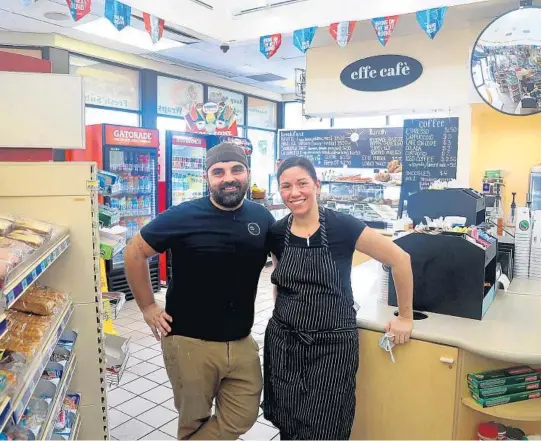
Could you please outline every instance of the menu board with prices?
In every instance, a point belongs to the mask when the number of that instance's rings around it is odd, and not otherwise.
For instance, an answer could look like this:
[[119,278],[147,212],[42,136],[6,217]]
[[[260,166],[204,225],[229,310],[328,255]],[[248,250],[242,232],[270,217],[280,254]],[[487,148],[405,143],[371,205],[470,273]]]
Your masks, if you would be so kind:
[[301,156],[310,159],[315,167],[386,168],[391,161],[401,159],[403,141],[402,136],[402,128],[389,128],[337,129],[300,130],[279,130],[279,159],[285,159],[292,156]]
[[457,172],[458,137],[459,121],[458,117],[442,118],[405,120],[403,130],[403,151],[402,160],[403,170],[400,213],[404,203],[410,194],[429,188],[432,183],[438,180],[444,181],[455,179]]

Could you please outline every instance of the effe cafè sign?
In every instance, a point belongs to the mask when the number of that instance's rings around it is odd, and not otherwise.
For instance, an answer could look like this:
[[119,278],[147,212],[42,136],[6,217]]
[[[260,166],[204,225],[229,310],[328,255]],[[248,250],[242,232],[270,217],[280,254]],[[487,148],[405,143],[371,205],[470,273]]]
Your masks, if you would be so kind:
[[380,55],[366,58],[356,61],[345,67],[341,73],[340,78],[341,82],[347,87],[355,90],[371,92],[394,90],[408,85],[414,82],[422,75],[423,67],[420,62],[410,57],[398,55]]

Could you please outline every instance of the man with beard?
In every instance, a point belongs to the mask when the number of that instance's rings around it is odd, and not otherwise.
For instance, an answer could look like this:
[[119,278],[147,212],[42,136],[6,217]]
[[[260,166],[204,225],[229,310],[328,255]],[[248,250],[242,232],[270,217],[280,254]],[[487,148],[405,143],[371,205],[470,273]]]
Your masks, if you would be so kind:
[[[266,237],[275,220],[265,207],[245,199],[250,177],[246,155],[240,147],[227,143],[222,143],[207,151],[206,175],[210,196],[191,201],[172,207],[145,226],[131,241],[125,251],[125,270],[130,287],[147,323],[157,339],[161,340],[166,369],[173,388],[175,406],[179,413],[178,428],[178,439],[236,439],[251,428],[258,416],[262,383],[258,346],[250,335],[254,317],[254,304],[260,273],[266,262],[268,253]],[[172,255],[172,278],[167,290],[165,311],[155,302],[150,281],[147,259],[169,249]],[[212,400],[216,400],[216,414],[211,415]]]

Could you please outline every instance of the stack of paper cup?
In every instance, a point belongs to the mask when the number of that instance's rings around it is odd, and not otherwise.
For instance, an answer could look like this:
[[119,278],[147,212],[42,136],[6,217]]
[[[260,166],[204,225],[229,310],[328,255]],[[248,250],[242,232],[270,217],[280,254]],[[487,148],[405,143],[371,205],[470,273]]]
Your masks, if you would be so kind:
[[529,272],[530,248],[531,243],[532,223],[530,217],[529,209],[525,207],[518,208],[515,232],[515,248],[514,271],[514,277],[523,278],[529,278]]
[[382,303],[388,304],[388,294],[389,276],[390,272],[388,267],[383,264],[379,266],[379,276],[378,289],[377,302]]
[[532,215],[532,224],[531,247],[530,251],[529,274],[529,279],[541,280],[541,235],[542,234],[541,229],[542,226],[541,221],[541,211],[535,211]]

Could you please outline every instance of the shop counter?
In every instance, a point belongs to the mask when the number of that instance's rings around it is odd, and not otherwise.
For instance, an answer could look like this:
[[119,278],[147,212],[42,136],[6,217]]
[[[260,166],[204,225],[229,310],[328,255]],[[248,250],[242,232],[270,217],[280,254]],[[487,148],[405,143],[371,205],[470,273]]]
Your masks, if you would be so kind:
[[356,393],[357,405],[352,439],[477,439],[477,425],[482,422],[497,421],[506,425],[520,428],[528,435],[540,434],[540,399],[514,403],[483,409],[470,398],[466,378],[468,373],[526,364],[537,368],[541,362],[541,297],[534,295],[506,294],[501,290],[482,321],[428,313],[426,319],[415,322],[412,339],[408,344],[393,349],[395,364],[388,353],[379,347],[379,340],[397,308],[377,302],[377,295],[355,297],[360,306],[357,317],[360,342],[360,364],[358,372]]

